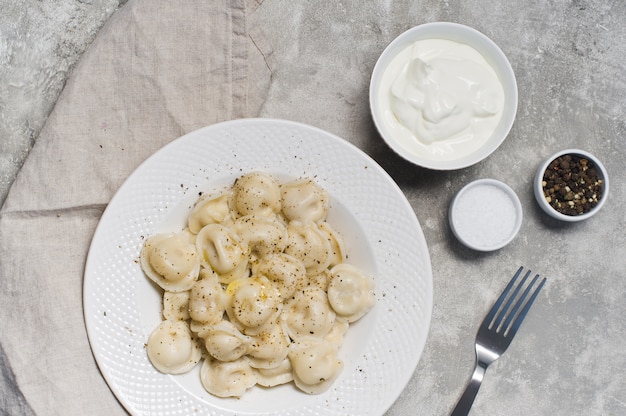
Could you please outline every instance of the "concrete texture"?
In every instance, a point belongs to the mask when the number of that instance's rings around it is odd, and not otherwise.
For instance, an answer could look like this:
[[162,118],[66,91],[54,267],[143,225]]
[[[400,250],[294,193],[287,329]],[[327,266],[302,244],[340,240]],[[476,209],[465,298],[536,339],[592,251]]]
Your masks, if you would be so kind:
[[[250,18],[262,23],[265,38],[256,41],[268,48],[267,60],[273,72],[272,85],[261,115],[296,120],[320,127],[351,141],[372,156],[392,175],[409,199],[422,225],[431,254],[435,295],[431,332],[415,375],[388,415],[448,415],[469,379],[474,363],[473,340],[478,325],[505,282],[521,264],[549,278],[548,282],[508,352],[489,369],[471,414],[476,415],[626,415],[626,354],[623,344],[626,333],[626,253],[624,197],[626,64],[626,2],[602,0],[500,2],[495,0],[366,2],[358,1],[329,2],[320,0],[288,3],[278,0],[265,0]],[[517,119],[508,139],[491,157],[472,167],[454,172],[433,172],[410,165],[392,153],[378,137],[369,116],[367,84],[378,55],[393,38],[411,26],[430,21],[452,21],[472,26],[492,38],[507,55],[516,73],[520,95]],[[51,2],[0,0],[0,113],[2,198],[15,172],[32,145],[74,63],[119,1],[79,1]],[[605,164],[611,179],[611,194],[601,213],[581,224],[560,224],[541,212],[533,199],[531,183],[535,169],[548,154],[573,146],[596,154]],[[454,193],[471,180],[488,177],[504,181],[520,195],[525,215],[520,233],[510,245],[494,253],[475,253],[456,242],[447,224],[447,209]]]
[[45,2],[33,0],[0,0],[0,201],[1,205],[16,174],[34,143],[48,115],[52,109],[74,65],[94,38],[106,20],[125,0],[54,0]]
[[[279,31],[267,30],[274,51],[273,82],[263,115],[297,120],[319,126],[348,139],[370,154],[391,174],[408,197],[422,225],[431,254],[435,296],[431,332],[417,372],[388,415],[448,415],[469,379],[474,365],[473,341],[478,325],[504,283],[521,264],[547,277],[549,281],[509,350],[487,373],[471,414],[476,415],[626,415],[626,353],[622,343],[626,334],[626,258],[624,197],[626,64],[626,3],[615,1],[556,1],[524,0],[519,2],[471,1],[325,2],[319,1],[285,7],[277,1],[265,1],[257,12],[267,28],[280,27]],[[429,21],[453,21],[474,27],[493,39],[509,58],[518,79],[519,105],[515,124],[505,143],[485,161],[461,171],[436,172],[414,167],[393,154],[377,135],[369,116],[367,83],[378,55],[393,38],[412,26]],[[548,218],[537,206],[532,193],[532,177],[543,159],[564,148],[580,148],[595,154],[604,162],[611,179],[611,195],[599,215],[581,224],[562,224]],[[481,254],[465,248],[456,241],[448,225],[447,210],[452,197],[463,185],[477,178],[496,178],[510,185],[521,199],[525,217],[519,234],[510,245],[494,253]],[[346,106],[332,104],[346,99]]]

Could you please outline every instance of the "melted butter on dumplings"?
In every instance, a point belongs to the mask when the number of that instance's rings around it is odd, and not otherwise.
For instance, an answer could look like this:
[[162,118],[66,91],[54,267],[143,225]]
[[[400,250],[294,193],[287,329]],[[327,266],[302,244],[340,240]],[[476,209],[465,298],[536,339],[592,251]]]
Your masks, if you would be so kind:
[[188,373],[201,359],[200,380],[206,391],[218,397],[239,397],[256,384],[267,387],[293,382],[298,389],[309,394],[318,394],[329,389],[344,366],[338,354],[350,325],[370,310],[374,302],[374,281],[355,266],[346,263],[347,252],[341,237],[327,220],[331,200],[329,194],[310,179],[300,179],[280,184],[266,173],[252,172],[238,178],[231,188],[200,197],[188,215],[185,229],[179,233],[157,234],[145,240],[140,256],[140,264],[146,275],[163,289],[162,322],[150,334],[146,347],[149,359],[158,371],[171,374]]

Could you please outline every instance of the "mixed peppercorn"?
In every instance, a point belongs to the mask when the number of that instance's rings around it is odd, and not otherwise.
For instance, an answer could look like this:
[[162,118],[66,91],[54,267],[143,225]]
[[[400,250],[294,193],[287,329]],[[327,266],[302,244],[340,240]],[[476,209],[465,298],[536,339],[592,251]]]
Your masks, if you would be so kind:
[[585,214],[593,209],[603,196],[603,179],[594,163],[590,160],[575,154],[567,154],[558,157],[549,164],[544,174],[542,185],[546,201],[557,211],[563,214],[573,216]]

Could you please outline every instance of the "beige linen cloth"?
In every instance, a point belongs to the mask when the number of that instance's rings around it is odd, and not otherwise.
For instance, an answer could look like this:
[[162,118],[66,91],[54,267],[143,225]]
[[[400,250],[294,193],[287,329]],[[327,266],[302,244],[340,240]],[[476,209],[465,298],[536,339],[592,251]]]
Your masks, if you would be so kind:
[[0,414],[21,415],[112,415],[126,413],[109,389],[99,371],[89,346],[83,318],[82,291],[84,264],[94,230],[109,200],[125,179],[138,165],[163,145],[195,129],[224,120],[257,116],[269,87],[270,71],[257,45],[261,38],[254,27],[247,27],[247,17],[258,4],[253,0],[188,0],[173,2],[162,0],[131,0],[114,14],[75,69],[46,125],[14,184],[0,214]]

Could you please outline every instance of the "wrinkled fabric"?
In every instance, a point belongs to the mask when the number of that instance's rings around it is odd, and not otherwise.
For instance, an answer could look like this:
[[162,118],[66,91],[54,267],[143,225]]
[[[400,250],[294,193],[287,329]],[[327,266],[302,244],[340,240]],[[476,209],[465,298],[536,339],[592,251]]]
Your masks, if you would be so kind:
[[259,30],[249,26],[247,15],[259,5],[260,1],[231,0],[170,2],[163,0],[131,0],[112,16],[76,67],[36,143],[12,187],[0,213],[0,254],[0,411],[12,415],[104,415],[125,414],[125,410],[110,391],[96,364],[90,348],[83,317],[82,292],[84,265],[92,236],[106,205],[127,176],[144,160],[167,143],[195,129],[221,121],[258,115],[269,86],[270,72],[266,62],[268,51],[260,52],[251,38],[262,39]]

